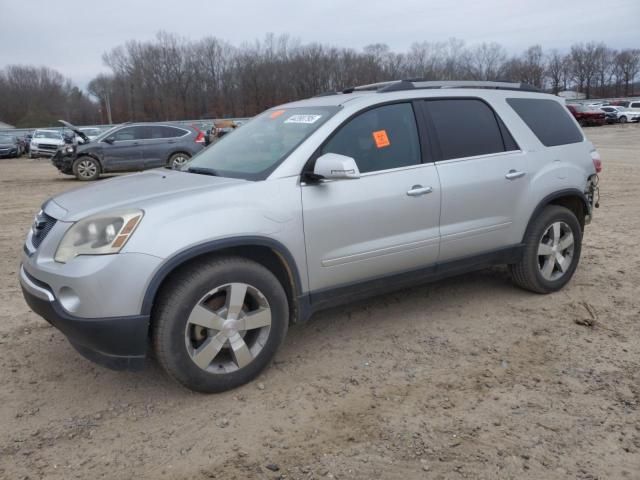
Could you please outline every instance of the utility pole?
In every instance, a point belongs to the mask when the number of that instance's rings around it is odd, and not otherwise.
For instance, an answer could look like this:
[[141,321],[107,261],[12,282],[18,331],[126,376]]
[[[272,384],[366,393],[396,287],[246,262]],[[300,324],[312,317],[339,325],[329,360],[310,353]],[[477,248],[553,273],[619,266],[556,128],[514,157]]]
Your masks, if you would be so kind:
[[113,124],[112,119],[110,101],[110,96],[108,92],[105,92],[105,101],[107,113],[107,120],[109,125]]

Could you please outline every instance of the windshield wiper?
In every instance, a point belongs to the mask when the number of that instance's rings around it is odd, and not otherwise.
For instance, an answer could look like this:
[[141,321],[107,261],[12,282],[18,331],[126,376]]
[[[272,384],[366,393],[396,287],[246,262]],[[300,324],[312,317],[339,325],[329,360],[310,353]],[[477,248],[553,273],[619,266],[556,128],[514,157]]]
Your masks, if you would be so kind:
[[190,173],[200,174],[214,176],[218,176],[218,175],[214,169],[203,167],[189,167],[186,171]]

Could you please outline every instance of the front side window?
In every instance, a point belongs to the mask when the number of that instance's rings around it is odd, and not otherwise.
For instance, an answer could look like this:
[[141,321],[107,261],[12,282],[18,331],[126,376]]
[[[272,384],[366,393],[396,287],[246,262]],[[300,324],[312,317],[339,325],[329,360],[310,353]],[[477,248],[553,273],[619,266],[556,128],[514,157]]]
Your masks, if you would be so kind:
[[635,102],[631,104],[631,108],[640,108],[640,102]]
[[265,112],[223,137],[217,142],[194,156],[184,169],[190,172],[208,174],[250,180],[263,180],[291,153],[306,139],[339,110],[339,107],[305,107],[274,109]]
[[114,133],[113,136],[114,141],[130,141],[136,139],[136,132],[135,127],[128,127],[120,130]]
[[492,109],[483,101],[476,99],[445,99],[441,100],[431,100],[424,102],[434,127],[440,149],[440,159],[445,160],[491,154],[518,149],[506,128],[502,127]]
[[421,156],[420,145],[413,107],[410,103],[400,103],[374,108],[358,115],[340,128],[337,132],[323,147],[322,153],[335,153],[353,157],[361,173],[384,170],[414,165],[421,163]]

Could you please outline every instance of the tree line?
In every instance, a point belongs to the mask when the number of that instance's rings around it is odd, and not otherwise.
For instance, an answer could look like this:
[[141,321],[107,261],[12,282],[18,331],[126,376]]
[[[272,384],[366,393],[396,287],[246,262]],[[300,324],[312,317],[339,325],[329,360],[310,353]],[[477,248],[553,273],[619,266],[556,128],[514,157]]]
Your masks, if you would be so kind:
[[0,121],[19,127],[26,127],[55,125],[58,119],[69,119],[80,124],[90,124],[100,122],[100,116],[97,104],[91,98],[58,72],[50,68],[29,66],[12,65],[0,70]]
[[[145,121],[251,116],[274,105],[352,86],[404,78],[421,78],[429,80],[509,80],[525,82],[554,93],[572,88],[584,93],[587,98],[634,95],[640,93],[636,82],[640,80],[640,49],[617,50],[596,42],[573,44],[569,51],[546,50],[535,44],[518,55],[511,55],[498,43],[467,45],[457,38],[441,42],[416,42],[405,52],[394,52],[385,44],[374,44],[358,50],[315,43],[304,44],[286,35],[268,35],[262,40],[235,46],[214,36],[192,41],[161,31],[153,41],[130,41],[104,54],[102,58],[110,73],[97,75],[88,85],[88,91],[97,101],[92,108],[87,98],[59,74],[49,69],[12,66],[0,71],[0,118],[20,124],[52,112],[80,123],[90,123],[83,119],[98,115],[102,122]],[[22,82],[15,79],[29,71],[49,80]],[[12,100],[11,106],[4,104],[3,98]]]

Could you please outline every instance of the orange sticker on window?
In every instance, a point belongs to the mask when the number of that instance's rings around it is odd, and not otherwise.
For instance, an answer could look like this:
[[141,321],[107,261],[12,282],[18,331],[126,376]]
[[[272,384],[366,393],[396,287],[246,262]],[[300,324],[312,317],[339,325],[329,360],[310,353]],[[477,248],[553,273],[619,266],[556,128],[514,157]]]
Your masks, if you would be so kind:
[[390,143],[386,130],[381,130],[377,131],[374,131],[372,134],[377,148],[384,148],[390,146]]
[[279,110],[275,111],[270,114],[270,118],[273,119],[277,118],[285,113],[286,110]]

